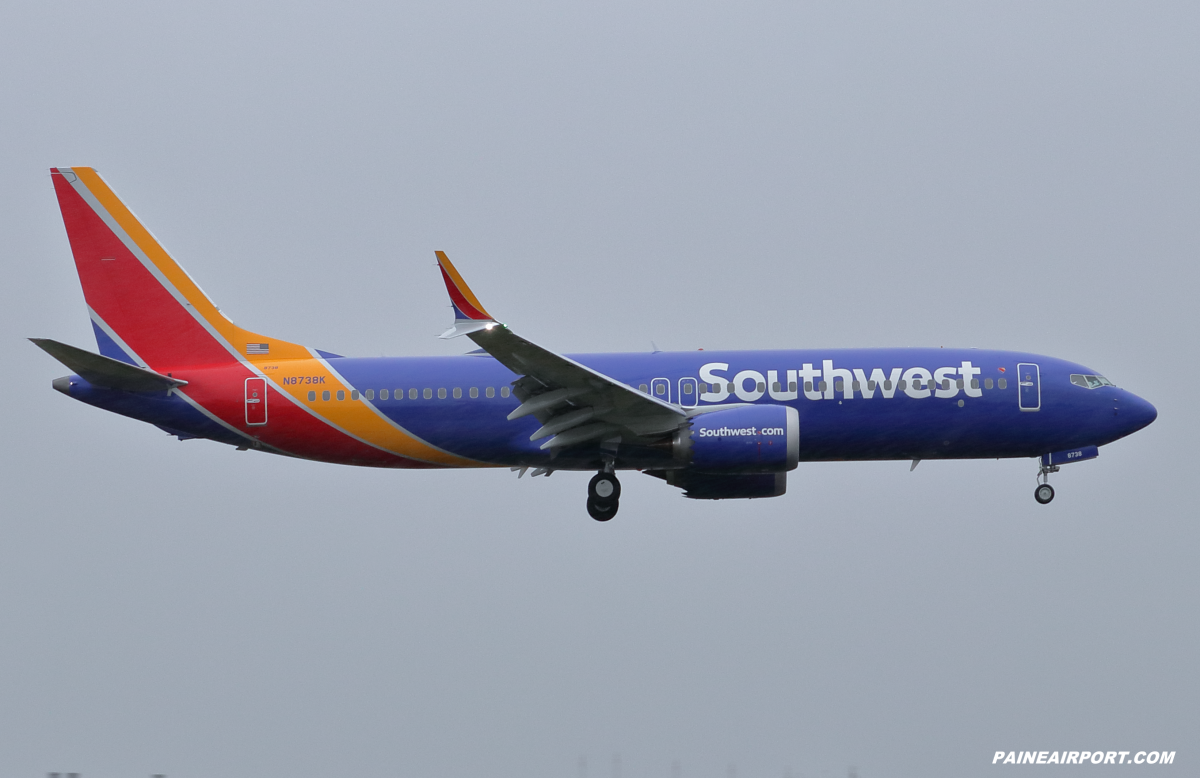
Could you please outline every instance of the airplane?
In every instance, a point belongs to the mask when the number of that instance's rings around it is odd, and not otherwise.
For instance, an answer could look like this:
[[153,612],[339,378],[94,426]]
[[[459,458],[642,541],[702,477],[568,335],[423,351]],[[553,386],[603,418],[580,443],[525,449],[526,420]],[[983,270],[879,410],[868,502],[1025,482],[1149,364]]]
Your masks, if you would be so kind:
[[606,522],[617,514],[621,489],[617,471],[640,471],[680,489],[691,499],[769,498],[785,494],[788,474],[802,462],[886,460],[911,461],[950,459],[1037,458],[1036,502],[1047,505],[1055,495],[1048,477],[1063,465],[1097,458],[1098,448],[1150,425],[1158,414],[1153,405],[1083,365],[1031,353],[972,349],[904,348],[557,354],[519,335],[490,314],[443,251],[434,252],[455,316],[443,338],[468,337],[479,349],[456,357],[351,358],[244,330],[224,315],[91,167],[51,168],[51,175],[97,341],[98,353],[48,339],[30,339],[73,372],[52,382],[54,389],[84,403],[155,425],[181,440],[207,439],[250,450],[339,464],[386,468],[504,468],[546,476],[561,470],[591,472],[585,507],[592,518]]

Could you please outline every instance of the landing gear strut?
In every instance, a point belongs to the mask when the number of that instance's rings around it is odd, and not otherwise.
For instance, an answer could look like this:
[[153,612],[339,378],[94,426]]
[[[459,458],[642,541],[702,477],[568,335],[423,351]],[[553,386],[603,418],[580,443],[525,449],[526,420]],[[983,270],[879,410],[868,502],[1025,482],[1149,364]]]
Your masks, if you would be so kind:
[[1048,482],[1049,474],[1054,473],[1059,471],[1059,466],[1047,464],[1046,459],[1039,459],[1038,485],[1035,489],[1034,497],[1037,502],[1044,505],[1050,503],[1053,499],[1055,495],[1054,489]]
[[590,516],[597,521],[607,521],[617,514],[619,506],[619,498],[621,490],[619,481],[611,470],[606,468],[592,477],[588,485],[587,509]]

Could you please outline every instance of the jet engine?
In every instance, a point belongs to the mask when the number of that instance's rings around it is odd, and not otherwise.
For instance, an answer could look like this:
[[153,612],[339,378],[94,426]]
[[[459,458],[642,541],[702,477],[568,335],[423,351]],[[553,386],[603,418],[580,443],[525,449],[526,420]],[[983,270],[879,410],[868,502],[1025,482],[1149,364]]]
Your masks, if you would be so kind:
[[717,499],[760,498],[779,496],[786,492],[786,473],[797,466],[799,451],[799,419],[796,409],[780,405],[748,405],[702,413],[692,418],[690,426],[677,433],[673,446],[675,460],[685,466],[677,469],[647,472],[685,490],[685,496],[694,499]]
[[692,418],[690,426],[677,433],[674,450],[676,460],[686,463],[691,472],[725,475],[775,473],[790,471],[797,466],[799,450],[799,423],[797,410],[783,405],[747,405],[700,414]]

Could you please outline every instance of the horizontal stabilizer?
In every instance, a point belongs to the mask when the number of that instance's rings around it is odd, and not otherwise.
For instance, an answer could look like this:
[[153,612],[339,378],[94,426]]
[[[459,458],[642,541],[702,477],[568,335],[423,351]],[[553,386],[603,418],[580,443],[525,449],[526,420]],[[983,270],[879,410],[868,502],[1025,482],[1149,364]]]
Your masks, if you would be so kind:
[[30,338],[31,341],[91,384],[112,389],[137,392],[167,391],[175,387],[186,385],[187,382],[82,349],[49,339]]

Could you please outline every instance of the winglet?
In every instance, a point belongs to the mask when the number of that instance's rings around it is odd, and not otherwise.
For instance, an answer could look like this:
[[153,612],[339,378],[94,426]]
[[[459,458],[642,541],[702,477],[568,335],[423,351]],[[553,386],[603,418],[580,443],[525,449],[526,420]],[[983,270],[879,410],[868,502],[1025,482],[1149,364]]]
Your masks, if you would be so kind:
[[484,308],[443,251],[435,251],[440,268],[455,314],[455,326],[440,336],[443,338],[451,338],[494,326],[496,322]]

